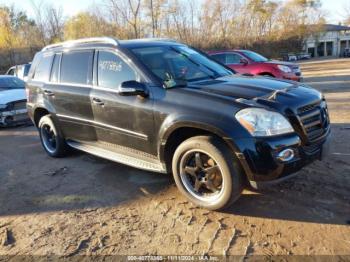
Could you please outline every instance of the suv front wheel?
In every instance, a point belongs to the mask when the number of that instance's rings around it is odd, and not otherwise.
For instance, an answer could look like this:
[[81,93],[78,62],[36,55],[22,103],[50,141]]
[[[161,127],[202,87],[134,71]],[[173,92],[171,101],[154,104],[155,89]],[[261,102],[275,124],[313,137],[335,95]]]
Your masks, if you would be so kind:
[[222,209],[228,206],[238,199],[243,189],[243,174],[237,161],[227,146],[222,142],[214,137],[206,136],[197,136],[189,139],[183,142],[176,150],[173,158],[172,167],[175,182],[180,191],[191,201],[197,205],[212,210]]
[[50,115],[44,115],[40,120],[38,126],[40,137],[41,142],[46,152],[52,157],[62,157],[66,155],[68,146],[67,145],[64,138],[62,136],[52,120]]

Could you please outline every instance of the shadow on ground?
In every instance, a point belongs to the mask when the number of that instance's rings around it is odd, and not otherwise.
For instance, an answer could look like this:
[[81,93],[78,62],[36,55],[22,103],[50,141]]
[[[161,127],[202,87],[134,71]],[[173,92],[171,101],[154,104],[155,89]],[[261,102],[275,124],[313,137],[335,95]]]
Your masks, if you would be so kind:
[[[39,140],[33,127],[20,128],[14,134],[12,130],[4,130],[0,131],[0,202],[0,217],[4,216],[53,211],[64,211],[80,209],[108,207],[112,208],[124,203],[132,205],[141,198],[164,199],[175,199],[175,203],[183,201],[183,197],[174,188],[172,177],[168,175],[164,175],[142,171],[88,155],[84,153],[74,152],[69,157],[60,159],[49,158],[42,149]],[[225,211],[226,214],[286,220],[333,224],[345,224],[350,222],[350,165],[349,156],[343,155],[333,155],[323,162],[316,162],[302,170],[298,177],[264,191],[256,192],[248,191],[230,208]],[[350,149],[344,142],[350,139],[349,131],[345,128],[349,124],[338,124],[332,126],[333,132],[333,150],[345,154],[350,153]],[[150,204],[148,212],[153,212]]]

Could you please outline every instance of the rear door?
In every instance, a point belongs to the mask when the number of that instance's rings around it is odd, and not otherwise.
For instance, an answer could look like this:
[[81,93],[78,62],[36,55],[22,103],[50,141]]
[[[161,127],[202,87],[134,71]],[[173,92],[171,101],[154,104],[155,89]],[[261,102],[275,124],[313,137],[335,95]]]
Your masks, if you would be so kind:
[[45,86],[44,91],[46,97],[50,101],[54,108],[62,130],[66,139],[70,139],[82,141],[96,141],[96,134],[93,125],[93,114],[90,99],[90,93],[92,89],[92,71],[94,50],[74,50],[61,53],[56,53],[53,62],[49,84]]
[[155,143],[152,139],[154,136],[153,103],[151,89],[149,97],[143,98],[136,96],[122,96],[118,94],[118,87],[122,82],[132,80],[141,81],[140,75],[128,59],[114,50],[99,50],[95,57],[96,86],[91,94],[91,101],[93,109],[96,130],[99,141],[116,145],[119,145],[150,153],[156,148]]

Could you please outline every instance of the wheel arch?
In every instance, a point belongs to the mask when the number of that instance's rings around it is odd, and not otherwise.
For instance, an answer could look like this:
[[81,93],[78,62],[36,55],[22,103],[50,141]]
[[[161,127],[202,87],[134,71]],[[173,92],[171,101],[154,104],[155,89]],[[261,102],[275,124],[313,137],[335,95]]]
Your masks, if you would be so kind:
[[35,126],[38,127],[40,119],[44,116],[50,114],[50,113],[46,108],[42,107],[37,107],[34,111],[33,118]]
[[262,76],[266,76],[275,77],[271,72],[260,72],[262,73],[258,73],[258,75]]
[[160,160],[166,164],[167,169],[168,173],[171,169],[171,165],[173,154],[178,146],[184,141],[190,138],[195,136],[206,135],[215,137],[220,140],[224,142],[233,152],[238,152],[237,148],[233,142],[226,134],[224,131],[213,125],[195,122],[183,121],[184,122],[179,122],[173,125],[165,131],[161,137],[158,148],[158,153]]

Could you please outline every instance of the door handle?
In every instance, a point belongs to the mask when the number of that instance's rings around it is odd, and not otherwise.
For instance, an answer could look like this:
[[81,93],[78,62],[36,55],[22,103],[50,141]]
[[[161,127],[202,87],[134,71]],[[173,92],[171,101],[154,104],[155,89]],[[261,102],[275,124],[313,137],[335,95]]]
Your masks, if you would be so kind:
[[92,98],[92,102],[97,105],[103,106],[104,104],[105,103],[100,100],[101,99],[96,98]]
[[48,90],[44,90],[44,94],[48,96],[54,96],[55,95],[52,91]]

